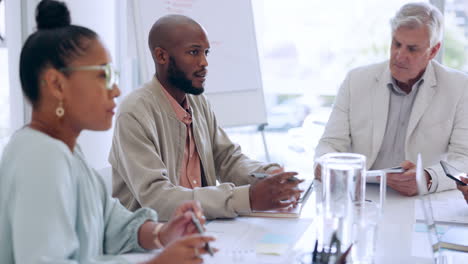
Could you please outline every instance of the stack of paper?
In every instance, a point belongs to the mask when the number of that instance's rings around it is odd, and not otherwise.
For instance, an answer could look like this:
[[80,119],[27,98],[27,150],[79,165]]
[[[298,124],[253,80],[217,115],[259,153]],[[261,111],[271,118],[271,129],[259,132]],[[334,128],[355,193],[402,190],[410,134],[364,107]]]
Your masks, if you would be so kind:
[[[465,201],[461,199],[450,199],[452,200],[438,201],[431,201],[432,208],[434,220],[437,223],[449,223],[464,224],[468,224],[468,207]],[[424,215],[421,204],[421,200],[416,200],[415,209],[415,219],[420,221],[424,221]]]

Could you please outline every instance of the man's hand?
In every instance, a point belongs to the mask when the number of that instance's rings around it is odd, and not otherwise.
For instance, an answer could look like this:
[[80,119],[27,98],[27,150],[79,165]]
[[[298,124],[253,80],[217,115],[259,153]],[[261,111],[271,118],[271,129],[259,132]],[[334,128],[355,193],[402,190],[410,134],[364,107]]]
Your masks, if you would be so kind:
[[321,183],[321,165],[319,164],[317,164],[315,168],[314,174],[315,178],[316,179],[320,181]]
[[[401,167],[405,168],[405,172],[401,173],[387,173],[387,185],[398,192],[406,196],[413,196],[418,194],[417,184],[416,179],[416,165],[408,160],[402,162]],[[429,182],[430,178],[429,174],[425,171],[426,182]]]
[[296,187],[303,181],[288,181],[288,179],[296,175],[296,172],[282,172],[254,182],[250,187],[250,203],[252,210],[268,210],[287,207],[297,203],[296,197],[299,197],[301,192],[304,192]]
[[[457,189],[461,191],[467,203],[468,203],[468,186],[464,186],[457,184]],[[461,177],[461,179],[463,182],[468,184],[468,178],[464,177]]]

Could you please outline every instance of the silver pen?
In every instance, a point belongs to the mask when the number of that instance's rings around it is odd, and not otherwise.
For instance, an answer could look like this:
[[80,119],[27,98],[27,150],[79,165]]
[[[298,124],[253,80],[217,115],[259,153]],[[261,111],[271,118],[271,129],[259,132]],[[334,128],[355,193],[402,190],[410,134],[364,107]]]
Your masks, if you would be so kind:
[[[197,217],[193,214],[192,215],[192,221],[196,227],[198,232],[203,235],[204,231]],[[205,249],[207,250],[211,257],[212,255],[213,257],[214,253],[211,247],[210,248],[208,241],[205,245]]]

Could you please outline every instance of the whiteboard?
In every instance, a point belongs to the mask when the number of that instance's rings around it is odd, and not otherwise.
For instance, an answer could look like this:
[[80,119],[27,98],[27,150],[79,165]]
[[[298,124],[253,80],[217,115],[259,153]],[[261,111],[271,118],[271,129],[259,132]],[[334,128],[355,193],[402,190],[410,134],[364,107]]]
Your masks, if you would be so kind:
[[205,93],[212,105],[220,125],[226,127],[249,125],[259,125],[267,122],[267,118],[264,99],[254,23],[252,7],[250,0],[139,0],[130,2],[133,10],[136,40],[141,48],[139,58],[144,80],[150,80],[155,72],[154,65],[151,54],[147,45],[148,41],[148,34],[154,22],[159,18],[168,14],[179,14],[189,16],[198,22],[206,29],[211,48],[208,58],[208,74],[205,85]]

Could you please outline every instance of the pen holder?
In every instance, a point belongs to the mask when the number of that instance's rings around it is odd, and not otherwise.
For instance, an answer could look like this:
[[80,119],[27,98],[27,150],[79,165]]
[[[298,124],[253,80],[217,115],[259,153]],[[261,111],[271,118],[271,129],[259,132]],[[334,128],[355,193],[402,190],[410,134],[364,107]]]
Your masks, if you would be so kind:
[[352,244],[343,252],[341,250],[341,243],[335,231],[332,235],[330,243],[328,248],[324,248],[320,249],[318,247],[318,240],[316,240],[313,252],[307,252],[300,255],[298,260],[300,264],[345,264],[348,254],[351,252]]

